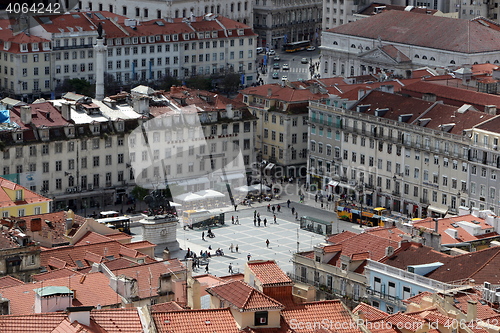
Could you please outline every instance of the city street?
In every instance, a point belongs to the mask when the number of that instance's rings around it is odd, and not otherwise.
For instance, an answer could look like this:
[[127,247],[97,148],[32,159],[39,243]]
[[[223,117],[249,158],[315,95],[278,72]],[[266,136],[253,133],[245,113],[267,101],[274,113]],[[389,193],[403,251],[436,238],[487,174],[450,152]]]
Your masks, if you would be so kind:
[[[289,81],[307,80],[312,78],[311,77],[310,69],[311,59],[313,64],[319,63],[320,57],[319,48],[314,51],[302,51],[291,53],[287,53],[280,50],[275,50],[277,55],[282,59],[279,61],[273,61],[274,56],[268,56],[267,66],[265,75],[260,71],[260,78],[263,78],[264,84],[275,83],[281,83],[282,77],[286,75]],[[264,56],[263,52],[257,56],[258,68]],[[280,69],[273,69],[274,63],[280,63]],[[309,62],[306,64],[300,63],[302,58],[306,58]],[[289,64],[289,70],[283,70],[283,64]],[[278,73],[278,79],[272,79],[272,73]],[[315,70],[314,74],[319,74],[318,68],[315,64]]]
[[[287,208],[286,200],[272,201],[275,206],[281,204],[281,213],[276,213],[277,219],[277,224],[273,224],[273,213],[267,211],[266,202],[254,207],[243,207],[236,212],[231,209],[226,210],[225,225],[212,228],[215,238],[206,238],[202,240],[202,231],[207,235],[207,230],[200,229],[190,230],[184,230],[179,222],[177,233],[177,239],[182,250],[172,253],[173,257],[183,259],[188,248],[199,256],[200,251],[210,251],[212,256],[209,262],[209,273],[219,276],[229,275],[228,267],[231,263],[234,273],[243,272],[245,263],[249,254],[252,260],[275,260],[285,272],[291,272],[293,268],[291,260],[294,252],[311,250],[314,245],[324,242],[325,236],[300,229],[299,223],[291,213],[291,208],[294,207],[300,216],[312,216],[323,221],[333,221],[333,233],[341,232],[347,230],[358,233],[364,230],[358,225],[338,220],[336,214],[332,210],[333,203],[328,209],[321,209],[319,204],[309,198],[306,204],[300,204],[292,201],[290,207]],[[134,241],[142,240],[142,230],[140,226],[134,226],[132,230]],[[260,227],[254,226],[253,217],[255,210],[259,213],[262,221]],[[238,217],[240,224],[235,226],[231,222],[231,216]],[[194,271],[198,274],[205,274],[206,265]],[[215,256],[215,251],[219,248],[223,250],[224,256]],[[163,249],[160,245],[157,249],[156,257],[160,257]],[[233,252],[230,251],[230,244],[233,244]],[[265,246],[267,238],[269,242],[269,247]],[[265,217],[267,221],[267,227],[263,222]],[[238,244],[238,253],[234,250]]]

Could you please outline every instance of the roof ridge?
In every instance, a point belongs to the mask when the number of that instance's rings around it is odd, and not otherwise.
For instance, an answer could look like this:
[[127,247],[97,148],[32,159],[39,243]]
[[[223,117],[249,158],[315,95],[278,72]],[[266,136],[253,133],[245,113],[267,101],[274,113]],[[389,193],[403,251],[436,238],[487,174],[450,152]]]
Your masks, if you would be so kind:
[[[475,271],[469,275],[469,278],[473,276],[481,270],[492,261],[495,257],[499,255],[500,251],[499,251],[500,249],[495,249],[497,250],[495,254],[492,256],[482,265]],[[487,250],[486,248],[485,250]]]

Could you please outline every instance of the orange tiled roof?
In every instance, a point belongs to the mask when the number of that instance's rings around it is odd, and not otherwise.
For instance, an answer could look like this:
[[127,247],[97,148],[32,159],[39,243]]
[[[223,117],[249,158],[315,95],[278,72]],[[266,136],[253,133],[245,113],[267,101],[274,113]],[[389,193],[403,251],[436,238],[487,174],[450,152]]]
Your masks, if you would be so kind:
[[58,326],[63,321],[67,318],[65,313],[39,313],[41,314],[21,315],[6,315],[0,316],[0,327],[3,332],[18,333],[34,332],[41,333],[53,333],[54,328]]
[[211,333],[215,332],[234,333],[238,333],[239,330],[229,308],[224,309],[191,310],[168,312],[160,312],[152,313],[151,317],[153,318],[156,327],[159,333]]
[[412,297],[406,299],[402,301],[407,304],[413,303],[420,304],[421,301],[423,297],[432,295],[432,293],[427,291],[424,291]]
[[143,332],[143,330],[137,308],[129,308],[125,309],[115,309],[91,310],[91,318],[105,333],[130,333]]
[[[329,327],[330,331],[324,331],[327,332],[350,333],[358,333],[363,332],[354,323],[354,319],[348,309],[344,306],[342,302],[337,300],[328,301],[310,302],[289,306],[280,312],[282,316],[288,323],[298,322],[307,323],[321,322],[323,320],[333,323],[347,323],[346,327]],[[298,328],[294,328],[294,331],[298,333],[309,333],[313,331],[304,327],[303,329]],[[352,327],[350,323],[353,323]]]
[[264,287],[274,286],[281,285],[291,285],[292,281],[281,269],[276,263],[275,261],[270,260],[262,262],[256,261],[247,263],[249,268],[256,276],[260,280]]
[[282,309],[285,307],[280,303],[260,292],[243,281],[233,281],[220,285],[207,288],[208,293],[230,303],[232,307],[239,309],[241,311],[251,311],[271,309]]
[[369,228],[364,230],[364,232],[365,232],[382,237],[387,239],[391,239],[396,241],[400,241],[403,239],[401,235],[407,234],[407,233],[400,229],[396,227],[377,227],[373,228]]
[[92,273],[82,276],[78,274],[68,277],[64,277],[16,286],[1,289],[2,296],[10,301],[10,313],[15,315],[24,314],[29,314],[34,312],[34,307],[35,293],[33,290],[37,288],[52,286],[64,286],[75,291],[74,306],[95,306],[99,305],[106,306],[120,303],[120,298],[109,286],[109,279],[103,274],[98,272]]
[[66,268],[60,268],[62,269],[57,269],[53,270],[43,273],[37,274],[32,276],[33,281],[41,281],[48,280],[76,275],[82,275],[82,273],[78,271],[73,270]]
[[364,320],[369,321],[378,320],[387,317],[389,314],[379,309],[367,304],[362,302],[352,310],[353,313],[361,316],[361,313]]
[[0,277],[0,288],[9,287],[13,286],[20,285],[24,284],[24,282],[11,276],[3,276],[5,277]]
[[174,301],[170,301],[172,302],[161,303],[153,305],[151,305],[151,311],[154,312],[163,312],[180,311],[185,310],[180,304]]
[[116,276],[123,275],[137,280],[138,286],[138,296],[141,298],[148,298],[157,295],[160,286],[159,283],[161,275],[172,272],[179,272],[185,270],[185,266],[177,259],[172,259],[167,261],[156,261],[152,263],[114,270],[112,271]]
[[[8,180],[4,178],[0,177],[0,202],[3,207],[9,207],[34,203],[50,202],[52,200],[27,189],[24,187]],[[5,191],[4,188],[15,191],[19,190],[23,190],[24,196],[23,200],[18,201],[10,199],[10,198]]]

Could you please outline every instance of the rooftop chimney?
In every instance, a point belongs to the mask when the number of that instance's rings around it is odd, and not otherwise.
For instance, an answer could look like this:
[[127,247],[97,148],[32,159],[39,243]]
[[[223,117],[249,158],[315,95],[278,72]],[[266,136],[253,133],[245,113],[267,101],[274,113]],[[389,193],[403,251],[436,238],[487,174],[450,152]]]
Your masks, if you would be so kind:
[[84,325],[89,326],[90,324],[90,312],[95,308],[92,306],[81,306],[77,307],[68,307],[67,309],[68,317],[70,322],[73,323],[76,321],[81,324]]
[[267,95],[269,98],[272,94],[272,89],[270,88],[269,87],[267,91]]
[[394,247],[390,246],[388,246],[387,248],[386,246],[385,252],[385,256],[388,257],[392,255],[393,253],[394,255]]
[[227,116],[230,120],[231,119],[234,117],[234,113],[232,108],[232,104],[227,104],[226,107]]
[[468,300],[467,307],[467,321],[471,321],[477,319],[477,301],[472,300]]
[[29,124],[33,121],[32,120],[31,106],[21,106],[20,110],[21,120],[24,124]]
[[61,103],[61,113],[62,117],[66,120],[70,120],[71,118],[70,108],[70,104],[66,102],[62,102],[64,103]]

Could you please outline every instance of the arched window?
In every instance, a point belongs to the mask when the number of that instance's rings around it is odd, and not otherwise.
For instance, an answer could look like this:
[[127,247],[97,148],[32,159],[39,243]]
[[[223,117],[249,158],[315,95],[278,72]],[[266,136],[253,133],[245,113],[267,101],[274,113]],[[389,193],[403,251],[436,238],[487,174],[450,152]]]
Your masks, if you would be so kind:
[[354,76],[354,66],[351,66],[350,71],[350,75],[353,76]]
[[338,43],[339,42],[335,41],[334,40],[333,45],[338,45]]
[[422,57],[423,60],[427,60],[427,58],[425,55],[423,56]]
[[433,57],[430,58],[431,61],[435,61],[435,58]]
[[416,59],[420,58],[418,54],[417,54],[413,57],[416,58],[418,58]]
[[175,10],[175,18],[179,18],[179,10]]
[[328,61],[325,61],[324,64],[324,73],[328,73]]
[[450,64],[455,64],[455,62],[456,61],[452,60],[451,59]]
[[494,63],[494,64],[498,64],[499,62],[499,60],[495,60]]
[[335,75],[336,75],[336,63],[333,63],[332,74]]
[[486,63],[490,63],[489,59],[487,62],[486,60]]
[[474,62],[473,65],[477,65],[478,63],[479,62]]
[[365,46],[365,50],[367,50],[367,51],[371,49],[367,46],[366,48]]
[[352,43],[351,48],[356,48],[355,44],[353,44]]
[[234,12],[234,3],[231,3],[230,7],[230,11],[233,12]]

